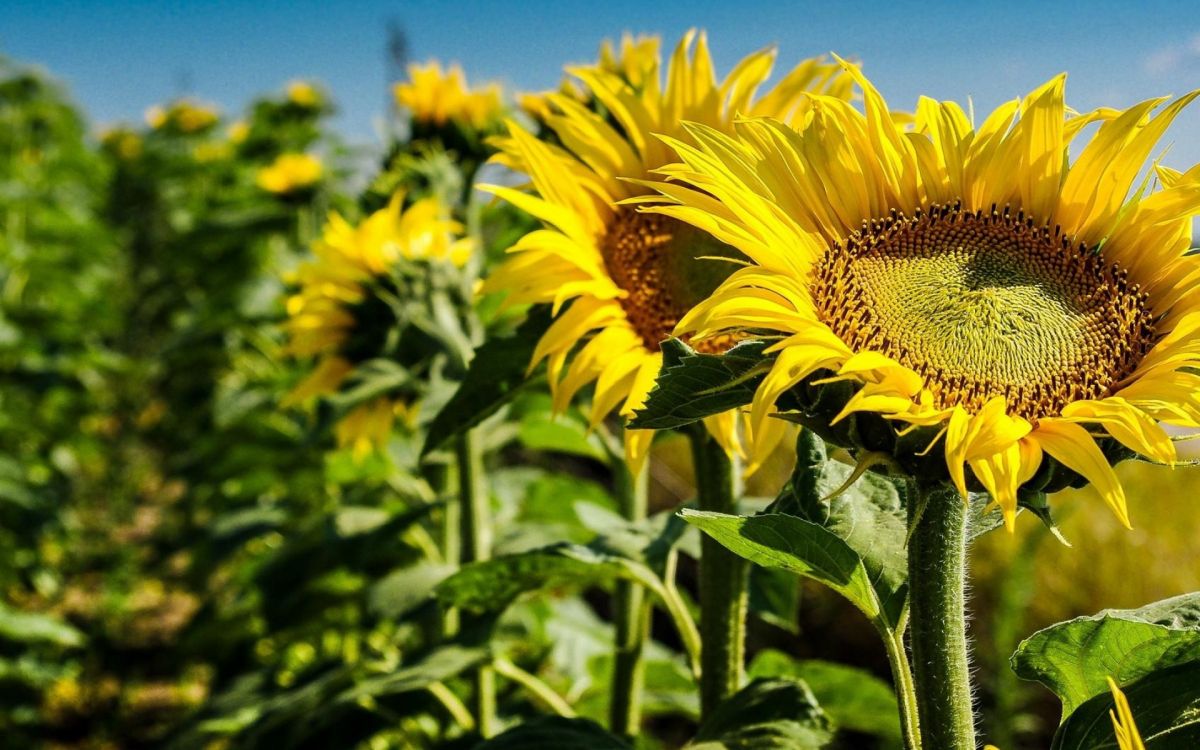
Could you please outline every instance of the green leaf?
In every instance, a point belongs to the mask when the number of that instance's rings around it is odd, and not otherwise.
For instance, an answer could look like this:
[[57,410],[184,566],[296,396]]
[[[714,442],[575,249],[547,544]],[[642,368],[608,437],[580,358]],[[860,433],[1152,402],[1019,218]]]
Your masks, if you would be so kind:
[[1095,615],[1058,623],[1036,633],[1021,643],[1010,661],[1014,670],[1022,678],[1041,682],[1058,695],[1063,704],[1065,717],[1076,711],[1085,701],[1108,692],[1106,678],[1111,677],[1122,685],[1132,683],[1156,671],[1200,659],[1200,592],[1165,600],[1134,610],[1107,610]]
[[80,631],[56,618],[41,613],[27,612],[12,608],[4,602],[0,602],[0,639],[20,643],[47,643],[64,647],[77,647],[84,643],[85,637]]
[[889,740],[893,747],[901,747],[902,737],[897,701],[892,686],[865,670],[836,663],[819,660],[795,660],[780,650],[766,649],[757,654],[748,669],[749,677],[788,677],[803,681],[811,689],[823,711],[832,719],[839,729],[846,729],[873,735]]
[[553,415],[546,413],[540,413],[523,417],[519,427],[518,437],[522,444],[530,450],[571,454],[602,461],[606,460],[606,454],[598,434],[588,432],[587,425],[569,415]]
[[800,585],[796,577],[787,571],[757,566],[752,566],[750,572],[748,596],[749,611],[766,622],[794,634],[799,634],[798,616],[800,603]]
[[691,750],[813,750],[823,747],[832,740],[833,727],[807,686],[798,680],[776,679],[757,679],[723,702],[701,726],[696,736],[696,742],[688,746]]
[[414,565],[397,569],[372,585],[368,594],[368,607],[375,616],[389,620],[399,620],[414,609],[431,599],[435,586],[453,573],[454,567],[447,564],[428,561],[420,561]]
[[884,602],[892,600],[896,595],[885,580],[880,579],[881,589],[876,589],[862,559],[845,541],[828,529],[815,523],[787,514],[766,514],[755,516],[739,516],[709,512],[682,510],[681,516],[736,554],[758,565],[786,570],[817,580],[841,594],[873,621],[881,622],[894,629],[898,623],[884,607]]
[[475,746],[475,750],[631,750],[631,746],[621,739],[603,729],[600,725],[588,719],[553,717],[542,717],[524,723],[489,740]]
[[495,612],[505,609],[521,594],[536,590],[585,587],[618,578],[626,578],[645,583],[647,579],[657,582],[652,573],[642,565],[614,554],[579,545],[564,543],[515,554],[507,555],[468,565],[438,585],[435,590],[436,595],[443,603],[461,608],[473,613]]
[[[1195,661],[1153,672],[1122,690],[1129,701],[1134,720],[1148,750],[1193,750],[1200,746],[1200,662]],[[1087,701],[1070,714],[1055,735],[1051,750],[1116,750],[1118,746],[1109,713],[1114,707],[1112,696],[1107,691]]]
[[854,468],[828,458],[825,443],[812,430],[802,430],[797,441],[797,461],[792,479],[769,510],[796,516],[816,524],[837,536],[858,556],[880,600],[880,608],[888,613],[888,621],[894,624],[900,620],[907,599],[907,554],[904,546],[907,533],[907,517],[901,488],[889,479],[869,471],[862,474],[847,489],[841,490]]
[[477,425],[513,398],[527,382],[527,370],[538,341],[549,326],[552,318],[548,307],[532,308],[526,319],[512,336],[490,339],[477,349],[459,388],[433,419],[429,427],[422,456],[438,448],[454,436]]
[[487,651],[481,648],[468,648],[456,645],[447,645],[434,650],[412,665],[402,667],[392,673],[360,680],[354,687],[342,692],[336,699],[341,702],[355,703],[366,697],[377,698],[423,689],[434,683],[445,681],[485,661],[488,657]]
[[680,340],[672,338],[662,343],[663,366],[643,408],[636,413],[629,427],[643,429],[663,429],[676,428],[749,403],[770,362],[762,353],[767,344],[760,341],[745,341],[721,355],[697,353]]

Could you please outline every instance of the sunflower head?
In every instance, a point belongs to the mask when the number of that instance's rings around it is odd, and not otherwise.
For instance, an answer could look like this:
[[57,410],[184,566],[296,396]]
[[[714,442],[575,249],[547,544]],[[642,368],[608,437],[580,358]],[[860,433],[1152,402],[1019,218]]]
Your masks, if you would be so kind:
[[[435,198],[424,198],[403,209],[404,194],[396,194],[388,205],[355,224],[332,212],[319,241],[314,246],[315,259],[300,266],[295,275],[298,289],[287,301],[288,354],[303,358],[316,358],[313,370],[287,395],[284,405],[302,403],[339,393],[363,363],[389,354],[398,346],[407,279],[405,268],[413,262],[446,262],[461,267],[473,252],[473,240],[461,237],[463,226],[449,217],[449,210]],[[359,405],[343,417],[335,431],[340,445],[354,447],[357,455],[364,445],[380,447],[385,441],[400,404],[408,404],[413,397],[392,394]]]
[[[681,318],[746,259],[740,252],[699,224],[693,226],[669,216],[639,212],[636,203],[670,186],[659,171],[679,159],[673,146],[660,136],[674,134],[686,141],[680,121],[689,118],[730,133],[737,113],[760,112],[783,118],[797,117],[807,108],[805,92],[823,92],[834,98],[850,95],[850,84],[839,66],[822,60],[803,61],[767,92],[758,92],[773,69],[774,52],[765,49],[746,58],[723,80],[717,80],[704,33],[690,32],[676,46],[667,65],[660,59],[658,39],[624,39],[619,50],[606,45],[597,64],[568,68],[580,87],[541,96],[542,139],[510,122],[507,136],[496,138],[498,161],[531,177],[533,194],[501,186],[490,190],[545,222],[545,228],[526,235],[511,250],[513,257],[490,277],[484,289],[508,292],[511,303],[550,303],[558,316],[536,350],[533,365],[547,359],[556,406],[563,409],[584,386],[595,382],[590,418],[597,422],[616,409],[626,417],[642,404],[661,363],[660,345]],[[731,416],[709,422],[718,439],[730,450],[743,450],[733,435],[738,420]],[[627,431],[629,463],[639,466],[650,437],[645,431]],[[716,351],[733,339],[709,340],[700,346]],[[773,425],[761,433],[780,438],[784,432]],[[754,468],[763,454],[750,457]]]
[[319,110],[323,108],[326,101],[325,97],[319,88],[310,82],[302,80],[295,80],[288,83],[285,88],[286,99],[289,104],[302,110]]
[[503,110],[500,89],[495,84],[473,89],[468,86],[464,72],[456,63],[443,70],[441,62],[431,61],[423,65],[417,64],[409,65],[409,81],[395,84],[394,91],[397,103],[411,115],[415,126],[437,128],[456,123],[482,131],[489,129],[498,122]]
[[191,134],[206,131],[218,122],[219,116],[215,108],[205,104],[187,99],[182,99],[164,106],[154,105],[145,112],[146,123],[154,130],[164,132],[172,132],[184,134]]
[[[775,359],[751,404],[755,422],[764,423],[780,397],[789,399],[798,419],[856,451],[893,452],[911,474],[941,462],[937,477],[991,493],[1011,527],[1018,502],[1070,484],[1093,483],[1126,524],[1125,500],[1109,461],[1132,452],[1169,464],[1176,452],[1161,423],[1200,427],[1200,350],[1193,335],[1200,326],[1200,264],[1189,253],[1193,218],[1200,210],[1200,167],[1185,173],[1158,170],[1159,190],[1139,178],[1156,141],[1193,94],[1168,104],[1157,98],[1128,109],[1076,115],[1064,105],[1062,76],[994,112],[976,127],[957,104],[922,100],[911,125],[892,115],[882,97],[856,69],[846,68],[862,88],[864,109],[818,95],[795,127],[765,117],[739,123],[733,136],[704,125],[687,126],[691,141],[670,140],[684,163],[669,172],[683,184],[662,191],[672,205],[650,210],[702,227],[752,260],[681,321],[678,331],[698,336],[772,334]],[[1088,124],[1100,125],[1072,162],[1068,149]]]
[[299,153],[286,153],[280,155],[269,165],[260,169],[256,176],[256,182],[261,189],[277,195],[288,196],[308,192],[319,182],[323,175],[323,164],[315,155]]

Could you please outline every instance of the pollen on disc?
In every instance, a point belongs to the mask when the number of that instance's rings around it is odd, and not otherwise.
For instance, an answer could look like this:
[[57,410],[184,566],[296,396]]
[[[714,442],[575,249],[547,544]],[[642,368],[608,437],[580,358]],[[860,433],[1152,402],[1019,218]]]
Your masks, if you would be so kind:
[[[737,266],[714,258],[743,258],[737,251],[698,229],[671,217],[638,211],[631,207],[621,206],[611,221],[601,244],[601,250],[609,276],[625,293],[620,302],[630,323],[641,337],[648,350],[658,351],[660,343],[669,337],[678,321],[696,304],[709,295]],[[693,343],[698,350],[711,352],[724,351],[733,341],[731,336],[718,336]]]
[[830,247],[817,267],[814,291],[819,315],[855,351],[874,350],[888,355],[923,376],[938,405],[977,408],[994,396],[1005,396],[1010,412],[1032,420],[1058,414],[1068,402],[1105,397],[1113,385],[1132,372],[1157,338],[1145,296],[1121,269],[1105,262],[1097,250],[1080,245],[1056,230],[1007,211],[966,212],[957,207],[935,207],[908,216],[900,213],[866,224],[844,242]]

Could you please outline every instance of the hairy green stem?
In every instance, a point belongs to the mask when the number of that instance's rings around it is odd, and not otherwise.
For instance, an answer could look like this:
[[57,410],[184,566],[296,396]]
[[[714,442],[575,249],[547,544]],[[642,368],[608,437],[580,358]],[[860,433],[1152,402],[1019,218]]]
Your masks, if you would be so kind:
[[946,485],[918,486],[917,502],[909,505],[911,536],[909,545],[910,625],[914,680],[920,731],[924,748],[931,750],[975,750],[975,735],[966,628],[966,605],[965,598],[967,506],[954,489]]
[[[483,482],[482,458],[476,433],[467,430],[458,436],[455,443],[459,490],[459,541],[461,545],[460,560],[463,565],[488,559],[491,551],[491,520],[489,496]],[[496,721],[495,676],[492,667],[485,665],[476,669],[472,676],[474,711],[480,735],[487,739],[494,733]]]
[[[640,730],[644,672],[643,651],[649,632],[651,607],[644,587],[631,581],[621,580],[616,584],[614,613],[615,631],[614,673],[611,685],[610,728],[616,734],[628,737],[636,736]],[[644,467],[635,477],[625,466],[623,461],[619,459],[613,462],[616,467],[616,487],[622,514],[629,521],[639,521],[646,518],[648,473]]]
[[922,750],[919,722],[912,673],[905,648],[903,631],[893,631],[883,636],[899,707],[902,733],[906,750]]
[[[745,630],[748,601],[748,564],[709,536],[702,539],[699,582],[700,628],[702,638],[700,693],[702,718],[708,717],[723,700],[740,688],[743,676]],[[699,509],[724,513],[736,513],[736,478],[732,460],[718,442],[700,425],[690,432]]]

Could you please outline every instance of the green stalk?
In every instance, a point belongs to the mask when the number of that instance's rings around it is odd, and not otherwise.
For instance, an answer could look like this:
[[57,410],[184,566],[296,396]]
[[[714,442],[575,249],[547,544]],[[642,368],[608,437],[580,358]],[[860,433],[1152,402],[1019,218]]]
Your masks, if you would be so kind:
[[[491,551],[491,526],[489,496],[483,483],[482,458],[476,433],[467,430],[458,436],[455,444],[459,486],[459,541],[461,545],[460,561],[463,565],[488,559]],[[474,711],[480,735],[485,738],[492,736],[496,723],[495,673],[489,665],[478,667],[472,676]]]
[[[615,634],[614,671],[611,685],[610,728],[616,734],[627,737],[633,737],[640,733],[644,671],[643,650],[649,634],[651,608],[644,587],[631,581],[622,580],[616,583],[614,606]],[[627,520],[636,522],[645,519],[647,512],[648,473],[644,467],[635,477],[628,469],[622,459],[618,458],[612,463],[616,466],[615,481],[621,513]]]
[[947,485],[918,486],[917,502],[909,504],[910,537],[909,550],[910,620],[914,683],[921,736],[924,748],[940,750],[972,750],[976,747],[966,629],[965,575],[967,506],[956,491]]
[[902,733],[906,750],[922,750],[922,746],[912,673],[904,643],[903,630],[885,633],[883,638],[890,666],[899,707]]
[[[702,539],[699,579],[700,629],[702,638],[700,693],[701,693],[701,719],[708,717],[722,701],[742,687],[749,569],[745,561],[706,535]],[[737,504],[733,462],[723,448],[700,425],[690,431],[699,510],[736,514]]]

